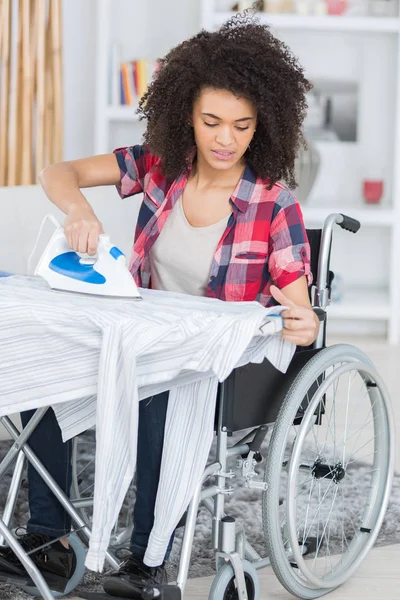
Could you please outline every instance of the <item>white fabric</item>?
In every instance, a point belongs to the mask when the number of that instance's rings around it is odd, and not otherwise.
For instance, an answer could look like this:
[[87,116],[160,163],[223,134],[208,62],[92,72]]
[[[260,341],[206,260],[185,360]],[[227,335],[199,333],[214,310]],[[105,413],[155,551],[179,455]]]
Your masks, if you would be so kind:
[[181,196],[173,208],[156,241],[149,252],[151,276],[151,289],[177,292],[200,296],[204,296],[210,277],[211,266],[217,246],[226,228],[230,214],[212,225],[201,227],[194,227],[188,221],[184,212]]
[[0,280],[0,416],[48,405],[54,406],[65,440],[95,425],[97,441],[95,474],[93,526],[86,564],[91,570],[101,570],[112,527],[134,473],[136,458],[138,411],[138,400],[166,390],[171,390],[168,408],[164,449],[154,525],[145,559],[146,564],[153,566],[161,563],[171,534],[191,499],[205,467],[212,438],[217,383],[224,380],[235,366],[252,362],[260,362],[266,357],[281,371],[285,372],[294,352],[294,346],[279,335],[270,335],[282,328],[282,318],[267,316],[279,313],[280,308],[266,309],[256,302],[229,303],[218,300],[150,290],[141,290],[143,301],[119,300],[50,291],[45,282],[37,278],[13,277]]

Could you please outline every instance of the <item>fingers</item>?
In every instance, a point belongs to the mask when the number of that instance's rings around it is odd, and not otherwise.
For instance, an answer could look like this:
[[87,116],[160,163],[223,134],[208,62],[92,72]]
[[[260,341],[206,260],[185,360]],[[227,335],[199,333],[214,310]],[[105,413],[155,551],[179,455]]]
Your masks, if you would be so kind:
[[301,314],[301,317],[293,318],[284,318],[284,327],[282,331],[282,337],[286,340],[300,346],[308,346],[316,339],[318,332],[318,327],[317,322],[312,311],[308,309],[298,310],[294,311],[282,311],[282,316],[286,313],[290,313]]
[[294,302],[285,296],[285,294],[278,288],[274,285],[271,285],[270,290],[270,292],[273,297],[279,304],[293,308],[296,306]]
[[96,252],[98,244],[99,236],[99,232],[95,230],[92,229],[89,233],[87,243],[87,251],[90,256],[94,255]]
[[65,228],[64,227],[64,231],[66,239],[68,245],[71,249],[73,248],[73,244],[72,231]]
[[69,222],[67,218],[64,228],[66,239],[68,244],[74,252],[85,253],[92,255],[96,254],[99,236],[103,231],[101,224],[97,219],[90,221],[83,219],[77,221]]
[[282,338],[287,341],[291,342],[297,346],[307,346],[311,344],[312,342],[309,335],[303,334],[305,335],[301,335],[292,333],[288,333],[283,330],[282,333]]
[[307,323],[304,323],[304,321],[296,319],[288,319],[284,318],[284,328],[288,331],[300,331],[307,328]]
[[286,326],[282,331],[282,338],[297,345],[309,345],[313,339],[313,329],[288,329]]
[[302,312],[294,309],[286,309],[281,312],[281,314],[282,318],[287,319],[301,319],[303,316]]
[[305,308],[301,307],[296,307],[298,308],[283,310],[281,313],[282,318],[285,320],[308,321],[312,321],[313,317],[310,309]]
[[66,230],[68,234],[70,240],[69,244],[72,250],[78,251],[79,241],[79,231],[76,224],[73,224]]
[[81,253],[87,253],[88,251],[88,241],[89,233],[87,230],[83,229],[79,234],[78,243],[78,249],[77,251]]

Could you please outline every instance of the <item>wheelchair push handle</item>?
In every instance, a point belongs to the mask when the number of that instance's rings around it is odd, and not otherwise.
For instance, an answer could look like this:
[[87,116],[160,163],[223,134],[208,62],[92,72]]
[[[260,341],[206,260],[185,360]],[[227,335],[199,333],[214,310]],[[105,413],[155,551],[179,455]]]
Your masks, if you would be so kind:
[[341,222],[337,221],[337,223],[341,228],[351,232],[353,233],[357,233],[361,226],[360,222],[357,220],[345,215],[341,213],[341,214],[337,216],[343,217],[342,218]]
[[315,285],[315,289],[312,300],[314,306],[325,310],[329,302],[329,293],[328,286],[329,274],[330,254],[332,241],[333,229],[335,224],[339,225],[341,228],[356,234],[361,226],[359,221],[341,213],[331,213],[325,220],[322,230],[320,247],[318,265],[317,280]]

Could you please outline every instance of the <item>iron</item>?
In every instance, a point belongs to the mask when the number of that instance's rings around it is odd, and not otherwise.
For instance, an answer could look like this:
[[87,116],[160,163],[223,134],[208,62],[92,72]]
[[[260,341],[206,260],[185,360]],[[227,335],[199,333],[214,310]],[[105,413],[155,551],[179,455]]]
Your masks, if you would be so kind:
[[37,240],[28,262],[28,272],[31,272],[30,265],[38,244],[46,220],[51,220],[56,228],[39,261],[34,271],[34,275],[44,278],[52,289],[78,293],[123,298],[141,299],[138,289],[126,263],[126,258],[122,251],[110,242],[109,236],[105,234],[99,235],[99,241],[96,256],[74,252],[68,245],[63,228],[52,215],[48,214],[44,219],[40,228]]

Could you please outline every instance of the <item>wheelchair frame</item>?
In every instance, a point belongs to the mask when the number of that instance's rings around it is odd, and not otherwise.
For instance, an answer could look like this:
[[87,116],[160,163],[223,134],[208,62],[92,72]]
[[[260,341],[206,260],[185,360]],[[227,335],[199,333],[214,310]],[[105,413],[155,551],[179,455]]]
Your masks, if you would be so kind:
[[[248,486],[266,490],[266,483],[255,480],[254,460],[269,429],[265,423],[273,423],[290,383],[283,384],[286,377],[276,371],[276,390],[280,389],[270,411],[262,416],[255,410],[249,418],[248,407],[244,410],[239,403],[231,402],[232,390],[236,387],[238,397],[240,388],[247,385],[249,378],[254,381],[254,372],[261,374],[261,386],[265,381],[266,361],[261,365],[248,365],[234,370],[227,380],[219,385],[219,399],[217,417],[217,452],[215,461],[206,467],[202,480],[197,487],[188,509],[176,585],[169,585],[159,589],[148,590],[143,597],[176,600],[182,598],[187,580],[198,507],[200,502],[212,513],[212,544],[216,553],[217,567],[228,561],[232,566],[237,584],[238,599],[247,600],[247,593],[242,561],[247,557],[257,570],[270,564],[269,558],[262,559],[246,539],[242,531],[237,532],[234,519],[224,516],[225,496],[233,492],[227,481],[235,472],[226,470],[228,458],[239,455],[245,456],[237,464],[246,480]],[[72,518],[78,534],[88,540],[91,532],[79,511],[91,502],[85,499],[71,501],[60,489],[26,442],[49,407],[37,409],[26,427],[20,433],[8,416],[0,419],[14,443],[0,465],[0,478],[12,464],[16,462],[4,512],[0,521],[0,533],[15,553],[27,571],[27,585],[34,583],[45,600],[52,600],[53,596],[42,575],[14,537],[9,528],[14,511],[21,480],[25,457],[31,463]],[[312,304],[321,324],[318,337],[311,348],[299,353],[295,368],[299,373],[309,359],[325,347],[326,319],[325,310],[329,303],[331,277],[329,267],[333,228],[335,224],[354,233],[358,231],[360,223],[342,214],[333,214],[328,216],[320,233],[317,277],[311,291]],[[245,436],[233,446],[228,447],[228,439],[232,432],[255,426],[253,431]],[[106,556],[108,564],[118,570],[119,563],[109,550]],[[211,477],[215,477],[216,483],[203,489],[203,483]],[[270,382],[271,372],[266,374]]]

